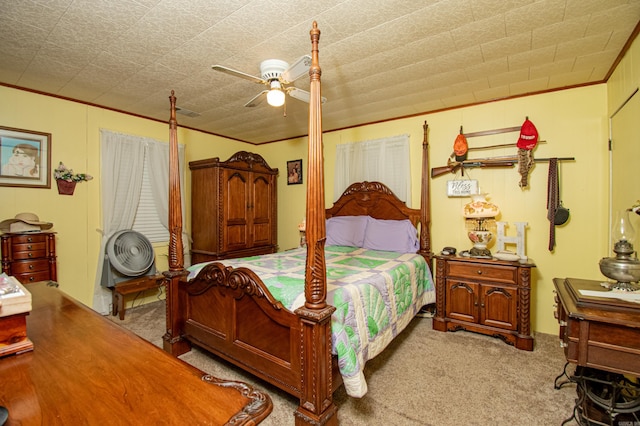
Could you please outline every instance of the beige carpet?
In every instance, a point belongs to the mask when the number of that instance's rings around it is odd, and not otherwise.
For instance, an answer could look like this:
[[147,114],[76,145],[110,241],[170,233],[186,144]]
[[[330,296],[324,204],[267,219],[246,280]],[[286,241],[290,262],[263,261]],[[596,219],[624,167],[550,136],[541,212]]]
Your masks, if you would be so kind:
[[[430,425],[434,426],[503,425],[559,425],[572,414],[576,393],[574,384],[558,390],[554,389],[554,378],[563,372],[565,360],[556,335],[536,334],[534,351],[529,352],[517,350],[498,339],[462,331],[445,333],[433,331],[430,318],[416,318],[408,327],[381,355],[367,363],[365,370],[369,391],[362,399],[349,398],[341,387],[334,395],[341,425]],[[206,372],[222,378],[244,381],[267,393],[273,400],[274,410],[262,425],[293,425],[297,400],[281,391],[202,351],[195,349],[179,358]],[[127,310],[125,321],[110,317],[115,322],[127,328],[158,346],[162,345],[162,335],[165,329],[165,308],[163,300]]]

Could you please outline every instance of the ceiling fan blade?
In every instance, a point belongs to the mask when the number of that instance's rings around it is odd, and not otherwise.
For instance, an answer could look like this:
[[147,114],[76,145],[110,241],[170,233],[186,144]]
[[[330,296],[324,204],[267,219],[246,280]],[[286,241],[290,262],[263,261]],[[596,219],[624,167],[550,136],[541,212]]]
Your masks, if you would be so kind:
[[[310,99],[310,93],[307,91],[297,88],[293,87],[291,88],[287,88],[287,93],[294,98],[305,102],[309,103]],[[325,97],[321,97],[321,103],[325,103],[327,99]]]
[[250,100],[243,106],[247,107],[254,107],[260,104],[266,98],[266,94],[269,90],[264,90],[258,94]]
[[297,60],[292,64],[282,73],[280,77],[280,81],[285,84],[290,83],[294,81],[308,73],[311,62],[311,57],[308,55],[304,55]]
[[258,83],[268,85],[268,82],[258,77],[239,71],[220,65],[213,65],[211,69],[222,72],[238,77]]

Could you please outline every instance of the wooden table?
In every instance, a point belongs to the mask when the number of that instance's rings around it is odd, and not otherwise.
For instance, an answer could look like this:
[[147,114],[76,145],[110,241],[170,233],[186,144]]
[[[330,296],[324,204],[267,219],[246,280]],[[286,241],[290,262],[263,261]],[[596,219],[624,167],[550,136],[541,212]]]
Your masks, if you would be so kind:
[[557,293],[557,318],[560,324],[560,338],[568,361],[583,367],[589,367],[616,373],[640,377],[640,305],[630,302],[594,297],[581,296],[580,290],[607,291],[597,281],[569,278],[565,279],[555,278],[554,283]]
[[27,285],[33,297],[33,309],[27,320],[27,334],[34,344],[34,351],[0,358],[0,404],[10,409],[7,426],[41,424],[53,425],[104,424],[112,425],[151,424],[220,425],[229,423],[247,425],[259,423],[272,411],[272,401],[266,394],[255,390],[244,383],[224,381],[210,376],[172,356],[67,296],[62,291],[43,282]]
[[[635,381],[624,378],[630,376],[640,377],[640,305],[632,302],[598,296],[584,295],[580,290],[589,290],[603,293],[608,291],[597,281],[569,278],[564,279],[555,278],[557,311],[556,316],[560,325],[560,339],[568,362],[577,366],[575,374],[568,375],[566,365],[564,373],[555,378],[554,387],[558,389],[569,383],[576,383],[577,399],[572,415],[561,424],[567,424],[574,419],[580,424],[634,424],[640,414],[640,387]],[[561,382],[562,377],[569,379]]]

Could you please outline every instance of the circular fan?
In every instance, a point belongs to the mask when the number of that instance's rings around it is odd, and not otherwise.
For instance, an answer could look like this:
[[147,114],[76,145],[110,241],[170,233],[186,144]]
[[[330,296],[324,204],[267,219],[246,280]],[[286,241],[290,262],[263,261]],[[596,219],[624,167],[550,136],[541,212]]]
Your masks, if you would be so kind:
[[[246,107],[255,107],[265,99],[273,106],[282,106],[284,103],[285,94],[297,99],[308,103],[310,100],[310,93],[306,91],[291,85],[296,80],[308,74],[309,68],[311,64],[311,56],[305,55],[296,60],[292,65],[284,61],[277,59],[268,59],[261,62],[260,67],[261,76],[257,77],[222,65],[213,65],[212,69],[222,72],[267,86],[269,88],[260,92],[245,104]],[[325,102],[326,98],[322,97],[320,101]],[[274,102],[275,98],[279,100]]]
[[115,233],[109,240],[106,248],[109,261],[113,267],[119,272],[128,276],[137,276],[145,274],[154,264],[154,254],[152,244],[145,236],[138,232],[130,230],[123,230]]

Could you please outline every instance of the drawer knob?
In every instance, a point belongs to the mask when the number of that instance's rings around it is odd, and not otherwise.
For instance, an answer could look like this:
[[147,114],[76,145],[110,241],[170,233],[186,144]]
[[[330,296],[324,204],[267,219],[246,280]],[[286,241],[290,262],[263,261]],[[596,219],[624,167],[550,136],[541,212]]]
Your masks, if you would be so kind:
[[29,242],[33,242],[33,241],[32,237],[28,237],[27,240]]
[[31,270],[33,270],[34,266],[35,265],[31,264],[27,267]]
[[30,251],[28,254],[29,259],[30,258],[34,257],[33,256],[33,255]]
[[28,250],[32,250],[33,247],[30,245],[28,245],[27,248]]
[[34,281],[34,277],[29,277],[29,281],[32,282]]
[[482,270],[477,270],[477,274],[480,275],[482,275]]

